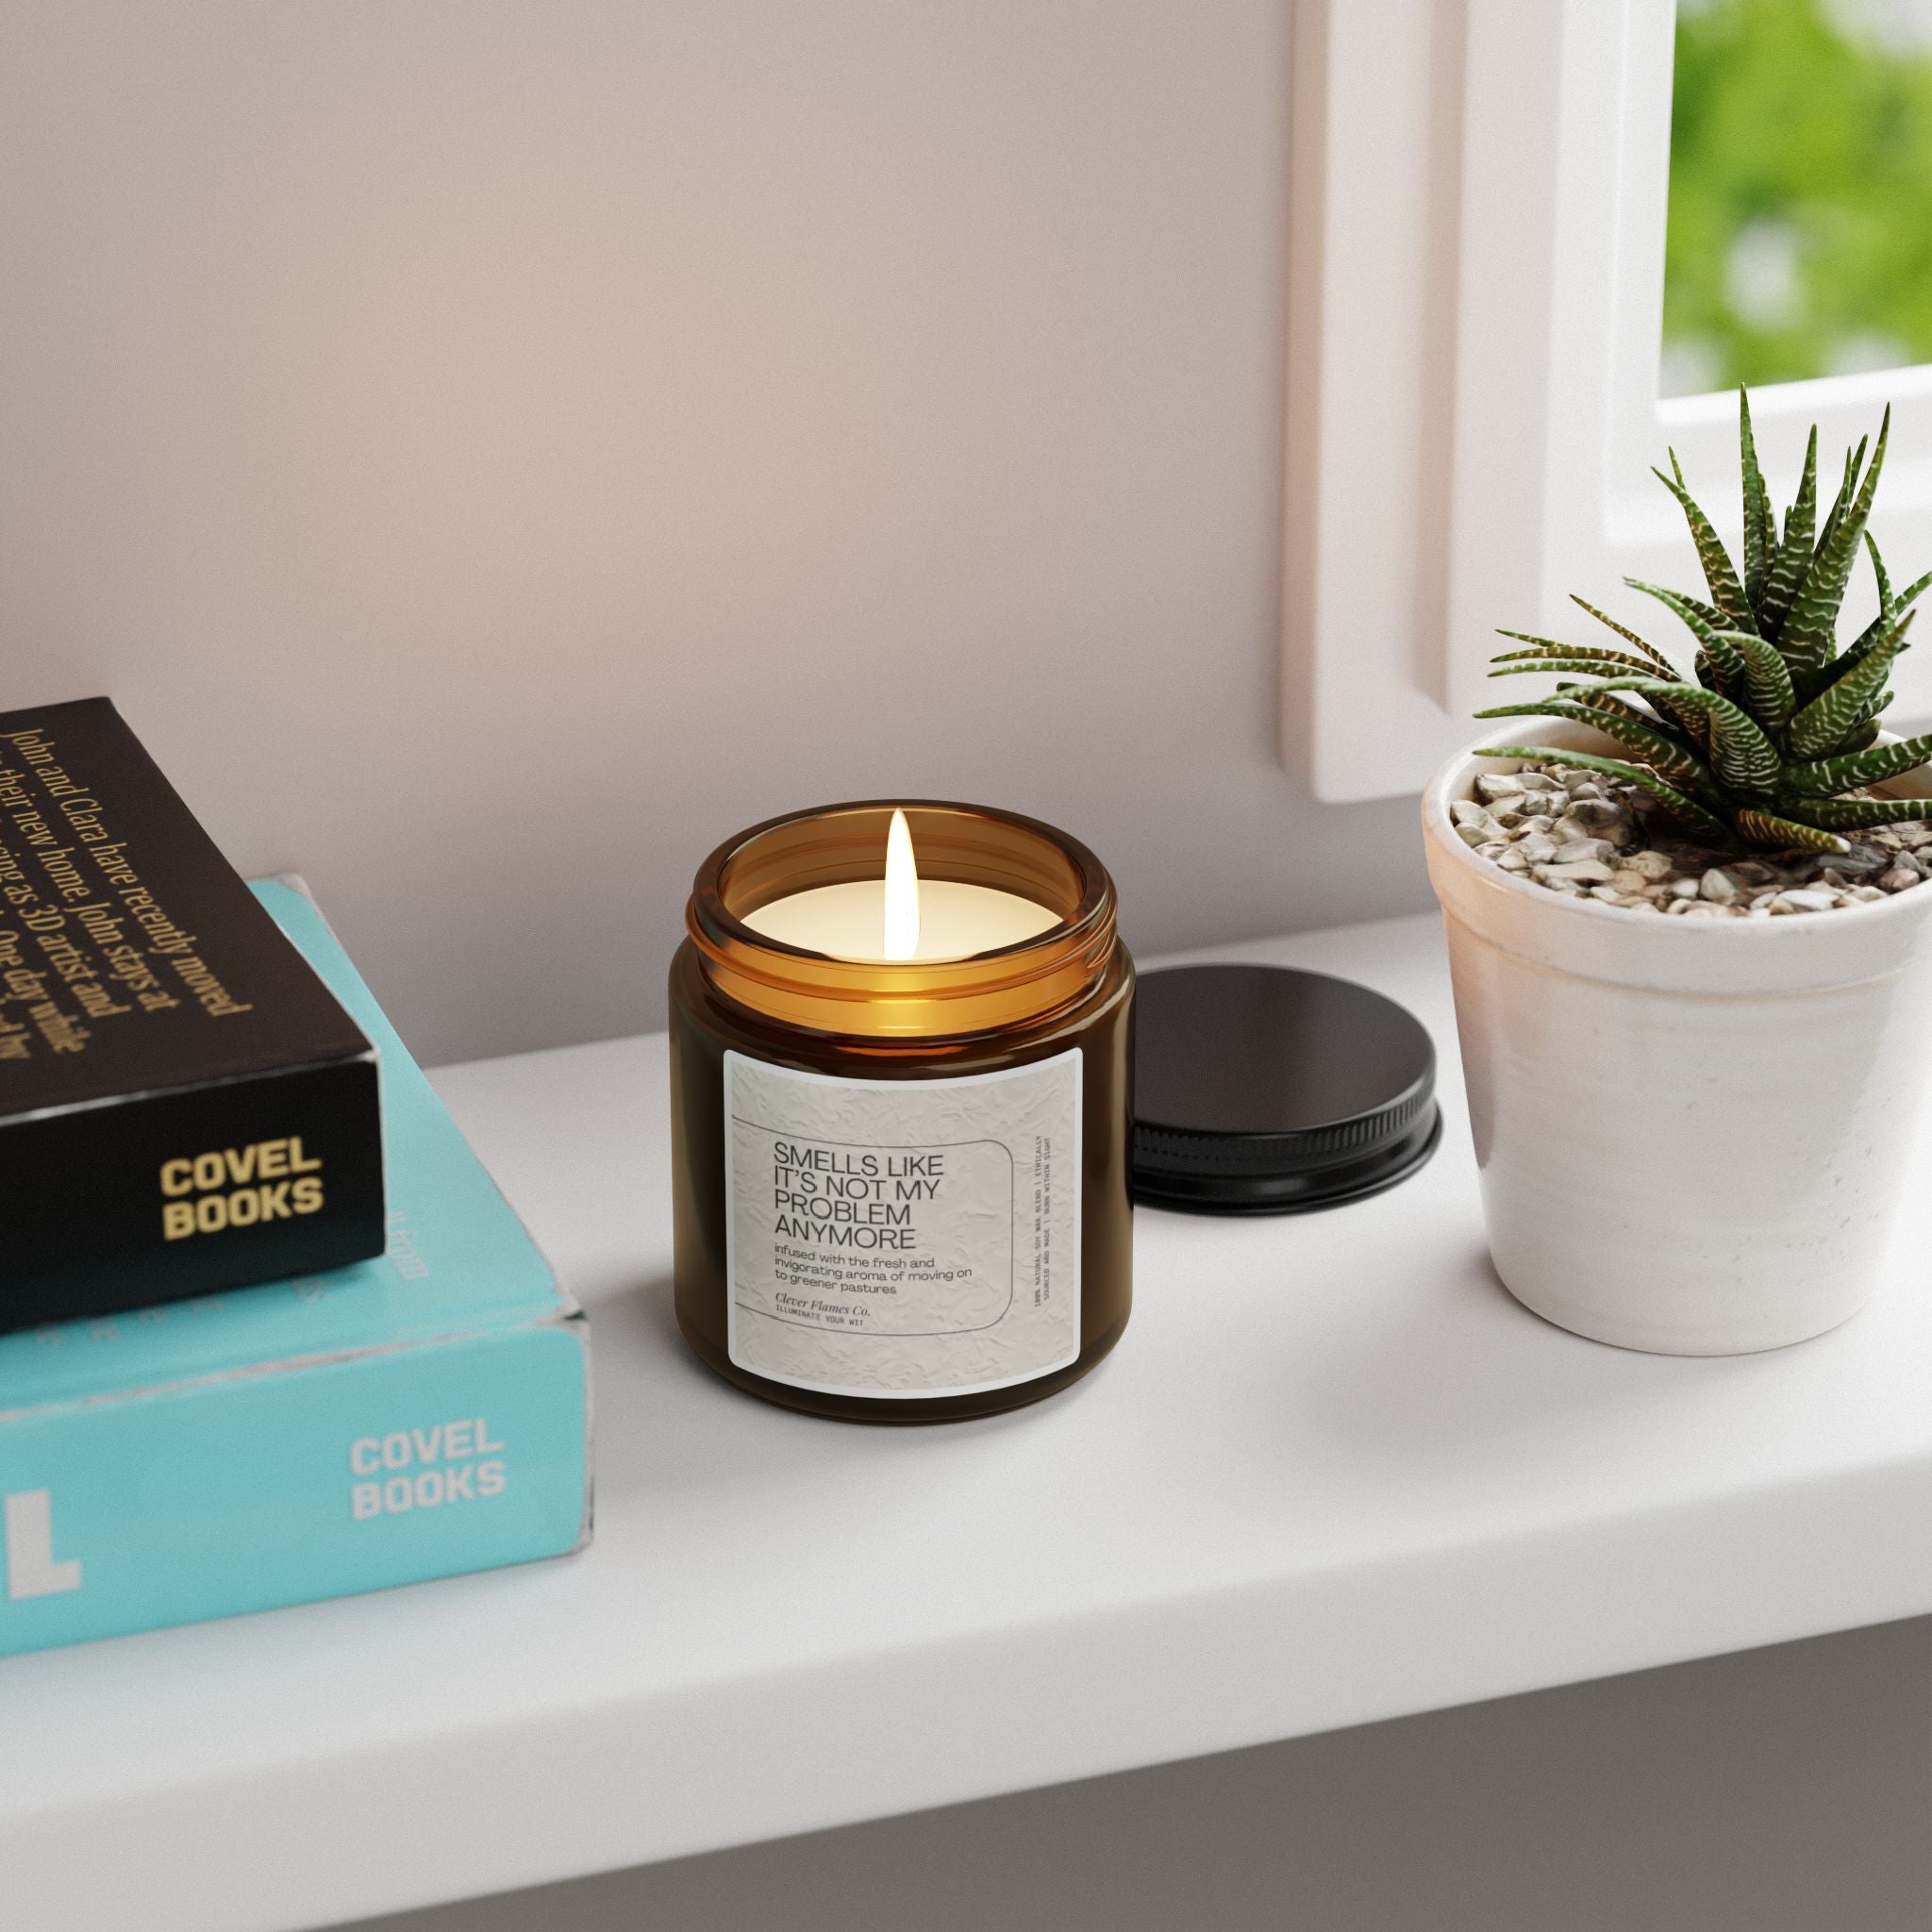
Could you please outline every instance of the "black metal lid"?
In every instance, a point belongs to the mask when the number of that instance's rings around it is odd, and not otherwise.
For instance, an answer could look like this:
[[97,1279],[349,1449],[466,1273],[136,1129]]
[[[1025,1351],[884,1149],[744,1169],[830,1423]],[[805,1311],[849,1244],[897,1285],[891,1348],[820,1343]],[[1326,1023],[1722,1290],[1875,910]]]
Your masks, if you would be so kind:
[[1425,1163],[1440,1139],[1441,1118],[1434,1097],[1435,1054],[1428,1033],[1404,1007],[1362,986],[1328,975],[1263,965],[1182,966],[1143,974],[1137,994],[1135,1193],[1147,1204],[1213,1212],[1287,1212],[1334,1205],[1393,1186]]

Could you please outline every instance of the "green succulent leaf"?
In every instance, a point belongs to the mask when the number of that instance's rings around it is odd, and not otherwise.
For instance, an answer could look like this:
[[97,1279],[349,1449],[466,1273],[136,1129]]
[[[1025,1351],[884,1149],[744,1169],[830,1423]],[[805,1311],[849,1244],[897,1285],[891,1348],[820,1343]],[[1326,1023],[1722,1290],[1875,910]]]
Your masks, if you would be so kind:
[[[1909,608],[1932,582],[1932,571],[1928,571],[1904,590],[1884,595],[1879,613],[1840,658],[1813,675],[1810,691],[1806,690],[1804,680],[1799,682],[1801,696],[1808,696],[1834,679],[1876,645],[1893,618]],[[1883,592],[1884,579],[1881,568],[1880,580]]]
[[1572,600],[1588,613],[1637,648],[1660,675],[1675,680],[1680,675],[1678,669],[1664,654],[1639,635],[1579,595],[1572,592]]
[[1794,713],[1796,699],[1790,674],[1776,646],[1760,637],[1742,633],[1718,634],[1731,644],[1744,661],[1744,680],[1749,710],[1762,725],[1773,731],[1782,730]]
[[1827,797],[1887,780],[1932,760],[1932,733],[1837,757],[1785,767],[1781,776],[1781,794],[1793,797]]
[[1661,715],[1674,724],[1683,733],[1694,750],[1707,760],[1710,754],[1710,722],[1707,716],[1694,708],[1674,707],[1666,699],[1653,694],[1649,701]]
[[[1653,694],[1648,701],[1666,722],[1681,731],[1694,749],[1708,753],[1709,721],[1698,710],[1674,708],[1668,701]],[[1573,594],[1573,601],[1621,636],[1636,645],[1655,661],[1662,677],[1669,682],[1682,681],[1682,674],[1659,650],[1581,597]]]
[[1869,439],[1861,437],[1855,450],[1847,450],[1843,476],[1817,541],[1817,549],[1822,551],[1829,541],[1841,522],[1852,496],[1857,474],[1863,463]]
[[1845,652],[1818,671],[1793,680],[1802,704],[1837,681],[1877,650],[1886,646],[1902,629],[1912,614],[1900,601],[1895,600],[1891,609],[1875,618]]
[[[1531,674],[1550,674],[1564,676],[1601,677],[1625,675],[1630,666],[1615,658],[1579,656],[1561,659],[1525,658],[1518,661],[1510,658],[1492,659],[1492,668],[1487,675],[1491,679]],[[1648,666],[1643,666],[1643,675],[1654,675]]]
[[1868,528],[1864,534],[1863,540],[1872,562],[1874,575],[1879,610],[1882,616],[1886,613],[1891,599],[1891,589],[1888,573],[1875,541]]
[[1593,684],[1559,680],[1556,688],[1557,694],[1566,701],[1580,704],[1598,713],[1624,717],[1653,730],[1668,733],[1668,728],[1655,715],[1620,696],[1605,694]]
[[1709,757],[1714,774],[1725,789],[1748,798],[1768,797],[1774,791],[1781,760],[1775,745],[1749,714],[1728,699],[1695,686],[1636,678],[1607,679],[1597,688],[1606,691],[1630,690],[1647,697],[1659,696],[1675,708],[1690,708],[1704,712],[1710,724]]
[[1864,540],[1873,563],[1878,597],[1878,613],[1845,652],[1815,672],[1795,680],[1802,702],[1834,681],[1879,642],[1893,618],[1916,601],[1919,594],[1932,582],[1932,572],[1928,572],[1902,592],[1894,592],[1876,543],[1867,529]]
[[1740,384],[1739,391],[1740,460],[1742,482],[1744,593],[1755,614],[1758,609],[1776,541],[1774,522],[1755,443],[1746,388]]
[[1742,808],[1736,814],[1737,831],[1752,844],[1772,849],[1796,848],[1842,854],[1850,849],[1847,841],[1829,831],[1800,822],[1753,808]]
[[1706,690],[1727,698],[1732,696],[1731,684],[1708,653],[1700,650],[1695,657],[1695,671],[1697,682]]
[[1829,756],[1847,732],[1874,716],[1873,701],[1881,697],[1893,660],[1907,647],[1910,612],[1892,623],[1880,641],[1854,662],[1837,679],[1790,719],[1789,748],[1801,760]]
[[1852,499],[1858,469],[1862,466],[1868,439],[1862,437],[1855,450],[1847,450],[1844,460],[1844,474],[1818,535],[1813,557],[1814,563],[1819,553],[1823,551],[1842,521],[1847,506]]
[[1887,617],[1894,615],[1916,602],[1917,598],[1932,584],[1932,570],[1923,575],[1905,590],[1889,597],[1884,608],[1883,614]]
[[1889,441],[1889,406],[1862,483],[1848,507],[1835,512],[1805,579],[1797,591],[1777,640],[1780,650],[1794,670],[1814,668],[1831,659],[1836,621],[1858,545],[1867,524]]
[[1577,692],[1563,697],[1492,708],[1475,713],[1484,719],[1516,716],[1552,716],[1587,724],[1641,754],[1651,768],[1683,791],[1721,803],[1721,796],[1712,775],[1702,761],[1671,738],[1645,724],[1631,711],[1607,708],[1615,700],[1601,696],[1596,704]]
[[1570,645],[1557,641],[1518,631],[1498,629],[1497,635],[1520,641],[1530,648],[1495,654],[1491,660],[1492,664],[1504,664],[1540,658],[1608,663],[1651,674],[1655,668],[1648,658],[1599,645]]
[[1812,426],[1798,492],[1786,516],[1783,540],[1768,574],[1762,600],[1763,623],[1776,641],[1791,601],[1812,560],[1817,474],[1817,430]]
[[1839,742],[1831,746],[1826,756],[1835,757],[1847,756],[1872,746],[1880,735],[1881,728],[1876,713],[1880,712],[1890,703],[1892,694],[1885,692],[1872,708],[1874,714],[1848,732]]
[[1674,721],[1627,701],[1621,696],[1607,693],[1595,686],[1559,682],[1557,690],[1565,698],[1582,705],[1594,712],[1624,717],[1646,729],[1660,735],[1685,751],[1695,753],[1694,743]]
[[1655,469],[1654,473],[1674,495],[1684,510],[1711,594],[1711,600],[1725,621],[1725,627],[1756,632],[1757,619],[1731,559],[1707,517],[1685,487],[1681,467],[1673,449],[1670,453],[1673,475]]
[[1787,809],[1801,810],[1807,821],[1840,831],[1876,827],[1893,824],[1932,819],[1932,798],[1808,799],[1801,806],[1791,805]]
[[1685,608],[1698,616],[1713,629],[1724,629],[1730,627],[1730,621],[1724,612],[1714,606],[1687,593],[1675,592]]
[[1618,778],[1645,791],[1696,837],[1714,847],[1729,847],[1736,842],[1730,828],[1717,817],[1682,793],[1652,769],[1622,760],[1571,750],[1546,746],[1504,746],[1485,748],[1485,756],[1516,758],[1541,762],[1554,762],[1589,770]]
[[[1747,680],[1747,660],[1731,641],[1740,634],[1726,626],[1721,614],[1674,591],[1635,578],[1624,579],[1629,586],[1657,599],[1681,619],[1700,645],[1699,673],[1705,684],[1727,696]],[[1716,682],[1707,675],[1705,659],[1717,673]]]

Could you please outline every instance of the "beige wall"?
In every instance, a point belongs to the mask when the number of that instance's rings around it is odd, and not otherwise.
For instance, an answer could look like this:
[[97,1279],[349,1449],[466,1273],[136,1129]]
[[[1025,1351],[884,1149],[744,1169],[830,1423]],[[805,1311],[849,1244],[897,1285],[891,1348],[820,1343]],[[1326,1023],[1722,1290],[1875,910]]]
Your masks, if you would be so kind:
[[111,691],[240,865],[306,871],[418,1051],[435,1060],[653,1026],[691,868],[720,837],[762,815],[828,797],[905,792],[975,797],[1041,813],[1086,836],[1116,868],[1142,951],[1415,908],[1426,900],[1407,804],[1318,808],[1275,756],[1287,130],[1286,0],[12,0],[0,31],[0,706]]

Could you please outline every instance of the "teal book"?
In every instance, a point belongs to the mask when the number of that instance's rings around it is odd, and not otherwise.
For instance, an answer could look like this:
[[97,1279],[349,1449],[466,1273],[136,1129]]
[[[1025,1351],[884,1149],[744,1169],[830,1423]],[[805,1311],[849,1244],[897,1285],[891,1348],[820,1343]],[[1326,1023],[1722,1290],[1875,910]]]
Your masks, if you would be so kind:
[[252,890],[378,1049],[388,1207],[388,1251],[373,1260],[265,1286],[0,1337],[0,1656],[564,1555],[589,1540],[588,1326],[392,1030],[313,904],[291,885],[263,881]]

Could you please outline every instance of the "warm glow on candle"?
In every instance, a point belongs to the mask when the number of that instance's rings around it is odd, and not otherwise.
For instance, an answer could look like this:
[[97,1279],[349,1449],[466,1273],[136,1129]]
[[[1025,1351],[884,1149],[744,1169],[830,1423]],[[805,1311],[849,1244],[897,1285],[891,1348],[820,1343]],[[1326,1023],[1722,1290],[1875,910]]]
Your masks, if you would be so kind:
[[920,934],[920,889],[909,828],[903,810],[893,810],[888,839],[883,898],[883,958],[894,961],[911,960],[918,956]]
[[1060,923],[1053,911],[1019,894],[990,886],[918,875],[907,814],[895,808],[890,821],[884,875],[808,889],[782,897],[744,914],[745,924],[755,932],[788,945],[839,958],[895,963],[961,958],[1024,942]]

